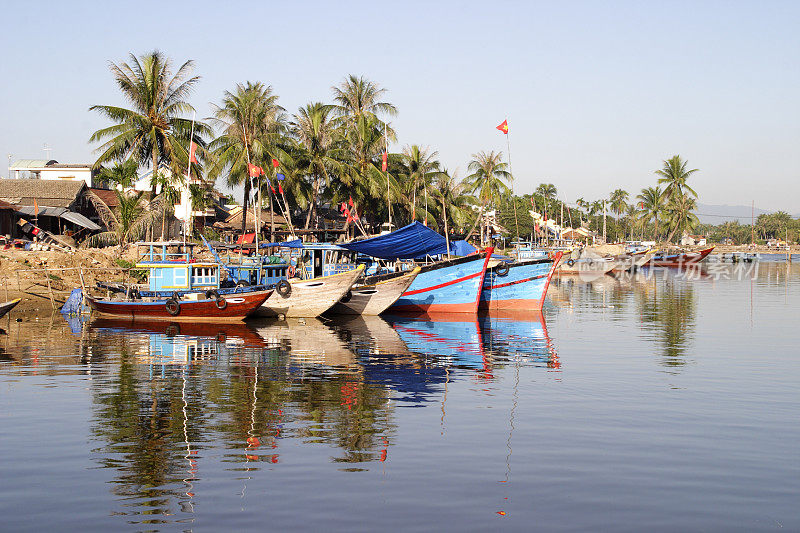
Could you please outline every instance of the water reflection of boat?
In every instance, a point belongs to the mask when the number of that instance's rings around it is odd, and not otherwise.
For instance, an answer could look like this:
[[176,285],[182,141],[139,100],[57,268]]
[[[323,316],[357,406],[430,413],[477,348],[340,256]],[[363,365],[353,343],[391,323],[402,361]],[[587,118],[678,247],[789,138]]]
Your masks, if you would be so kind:
[[425,355],[431,355],[440,358],[439,362],[458,366],[477,367],[483,368],[484,364],[484,355],[480,329],[477,317],[466,317],[461,314],[455,313],[447,314],[438,313],[430,315],[390,316],[386,318],[409,349],[414,352]]
[[534,313],[522,311],[507,310],[493,311],[479,315],[479,320],[483,337],[484,351],[492,355],[492,359],[503,358],[507,359],[524,360],[527,364],[540,365],[555,369],[561,368],[558,357],[548,333],[545,318],[542,313]]
[[381,317],[364,315],[340,315],[332,318],[329,324],[338,331],[346,334],[345,336],[359,356],[388,354],[395,355],[408,355],[412,353],[392,326]]
[[0,303],[0,317],[4,316],[7,313],[17,305],[22,299],[18,298],[7,302]]
[[267,346],[279,346],[287,352],[291,360],[297,363],[310,364],[318,364],[330,366],[356,366],[355,355],[336,334],[331,328],[318,319],[313,318],[303,319],[269,320],[252,321],[250,324],[264,340]]
[[221,342],[232,341],[252,346],[263,346],[264,339],[244,323],[232,323],[212,324],[183,322],[143,321],[127,319],[95,318],[87,325],[92,329],[113,329],[147,333],[157,333],[172,337],[178,335],[212,338]]

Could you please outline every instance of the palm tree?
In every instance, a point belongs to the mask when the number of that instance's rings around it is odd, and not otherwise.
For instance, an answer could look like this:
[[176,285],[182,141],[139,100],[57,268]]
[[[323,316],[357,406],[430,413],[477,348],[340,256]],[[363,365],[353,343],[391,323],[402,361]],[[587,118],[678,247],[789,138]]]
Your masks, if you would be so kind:
[[692,198],[697,198],[697,193],[687,184],[688,178],[699,169],[686,170],[687,162],[683,161],[678,154],[663,162],[663,168],[654,172],[660,176],[657,183],[666,185],[664,192],[671,212],[669,218],[673,224],[667,241],[671,241],[680,224],[691,218],[689,214],[688,201]]
[[363,76],[359,77],[351,74],[338,86],[332,87],[334,103],[333,109],[339,116],[347,117],[352,124],[360,117],[368,114],[377,117],[381,114],[396,116],[398,111],[395,106],[387,102],[378,101],[385,95],[386,90]]
[[478,218],[466,238],[468,239],[472,234],[479,220],[482,224],[481,243],[484,243],[483,220],[483,213],[487,205],[496,201],[510,190],[503,181],[511,182],[513,178],[507,168],[507,164],[502,161],[502,152],[491,151],[487,153],[483,151],[472,155],[473,159],[469,163],[468,170],[473,172],[464,179],[469,183],[472,194],[476,193],[481,204]]
[[341,147],[342,131],[337,127],[331,116],[331,108],[319,102],[315,102],[300,108],[293,118],[291,125],[293,133],[299,143],[300,153],[298,159],[302,160],[301,171],[311,178],[313,185],[312,193],[304,228],[308,229],[315,212],[322,184],[330,188],[331,182],[331,173],[341,174],[342,170],[341,159],[345,156]]
[[204,211],[209,207],[213,205],[213,198],[211,194],[211,187],[207,184],[202,182],[200,183],[194,183],[189,185],[188,195],[189,199],[189,209],[191,222],[190,235],[194,235],[195,227],[195,220],[193,213],[197,211]]
[[432,195],[442,203],[441,215],[442,225],[446,233],[451,229],[457,229],[465,226],[470,222],[474,198],[468,193],[469,184],[458,179],[455,173],[451,173],[445,168],[435,172],[433,178]]
[[642,209],[640,217],[644,223],[649,223],[651,220],[654,224],[654,239],[658,240],[659,224],[659,216],[663,214],[664,210],[664,194],[660,187],[649,187],[642,189],[640,194],[636,197],[640,202]]
[[427,197],[429,185],[433,176],[438,172],[439,162],[435,159],[439,156],[437,151],[431,151],[429,147],[422,148],[418,145],[405,146],[403,150],[405,169],[403,177],[405,181],[411,188],[412,219],[416,220],[416,192],[420,187],[420,183],[426,199],[425,210],[425,218],[427,218],[428,212]]
[[272,93],[272,88],[261,83],[261,82],[238,83],[233,92],[225,91],[221,105],[214,107],[212,122],[221,130],[221,134],[208,145],[214,156],[214,163],[209,170],[209,178],[213,180],[225,170],[228,171],[227,184],[230,188],[244,184],[243,213],[241,231],[244,235],[246,225],[248,204],[252,185],[248,168],[248,163],[267,169],[271,158],[278,156],[278,143],[285,128],[285,121],[284,109],[277,104],[278,96]]
[[86,242],[87,246],[99,246],[120,245],[119,252],[121,254],[128,243],[139,239],[152,229],[161,211],[161,204],[165,203],[166,199],[160,196],[151,201],[146,200],[143,193],[134,191],[123,192],[115,189],[119,206],[117,213],[111,210],[100,198],[90,191],[87,196],[95,208],[107,230],[91,236]]
[[[629,195],[627,192],[622,189],[616,189],[611,194],[609,200],[609,205],[612,211],[616,214],[617,224],[620,222],[622,213],[626,211],[627,205],[626,201]],[[619,240],[619,234],[615,235]]]
[[162,170],[154,174],[152,181],[164,201],[161,202],[162,213],[161,222],[161,240],[163,241],[165,237],[165,228],[168,211],[175,203],[180,201],[180,187],[182,179],[179,175],[167,170]]
[[137,179],[137,174],[138,166],[135,160],[128,160],[121,163],[117,161],[112,167],[101,166],[97,173],[98,179],[112,189],[119,189],[124,190],[132,187]]
[[[150,165],[154,176],[161,162],[177,171],[188,164],[188,148],[192,121],[183,117],[194,110],[185,100],[199,80],[200,76],[190,76],[193,65],[192,60],[186,61],[172,76],[171,61],[158,50],[138,58],[131,53],[129,63],[111,64],[110,68],[123,94],[132,105],[131,109],[116,106],[96,105],[89,108],[106,116],[117,124],[96,131],[90,138],[90,142],[105,141],[97,150],[100,154],[94,165],[95,169],[105,163],[112,161],[134,160],[139,167]],[[202,137],[211,132],[204,123],[196,123],[193,141],[200,147],[199,156],[204,145]],[[155,183],[151,194],[155,196]]]

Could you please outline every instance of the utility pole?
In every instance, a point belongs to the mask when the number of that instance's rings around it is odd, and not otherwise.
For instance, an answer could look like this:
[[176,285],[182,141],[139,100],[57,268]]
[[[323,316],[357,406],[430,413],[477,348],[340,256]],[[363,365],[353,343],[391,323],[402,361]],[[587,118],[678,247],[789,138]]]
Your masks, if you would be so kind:
[[603,239],[604,245],[606,242],[606,215],[607,205],[605,199],[603,202]]
[[754,223],[754,199],[751,204],[751,245],[754,245],[754,232],[755,228]]
[[47,143],[44,143],[43,148],[44,151],[46,155],[47,160],[50,161],[50,153],[52,150],[53,149],[49,147]]

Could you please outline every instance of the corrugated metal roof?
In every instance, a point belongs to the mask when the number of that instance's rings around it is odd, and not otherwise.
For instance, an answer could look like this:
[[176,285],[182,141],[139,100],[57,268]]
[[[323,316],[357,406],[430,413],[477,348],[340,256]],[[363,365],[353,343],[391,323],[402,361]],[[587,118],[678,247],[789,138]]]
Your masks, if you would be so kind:
[[42,168],[46,167],[48,163],[58,164],[56,160],[25,159],[15,161],[9,169],[14,170],[28,168]]

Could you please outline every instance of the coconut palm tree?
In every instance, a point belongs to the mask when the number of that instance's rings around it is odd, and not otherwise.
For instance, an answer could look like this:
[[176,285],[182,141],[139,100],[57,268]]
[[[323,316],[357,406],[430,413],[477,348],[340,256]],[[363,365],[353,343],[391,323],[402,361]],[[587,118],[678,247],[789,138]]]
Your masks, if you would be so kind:
[[687,170],[687,162],[682,160],[678,154],[663,162],[663,168],[654,172],[659,175],[658,184],[665,184],[664,195],[666,196],[670,212],[669,218],[672,228],[666,241],[671,241],[680,224],[691,219],[688,206],[691,199],[697,197],[697,193],[688,185],[688,178],[699,169]]
[[161,212],[162,205],[167,200],[160,196],[148,202],[143,192],[131,191],[123,192],[115,189],[119,206],[116,213],[112,210],[96,195],[90,191],[87,196],[98,213],[101,220],[106,227],[106,231],[93,235],[87,239],[86,245],[90,247],[99,246],[120,245],[119,252],[121,254],[129,242],[138,240],[154,227]]
[[387,102],[379,101],[385,95],[386,90],[363,76],[356,76],[351,74],[338,86],[332,87],[334,103],[333,109],[337,115],[347,118],[351,124],[355,123],[360,116],[367,115],[372,115],[377,118],[381,115],[396,116],[398,111],[395,106]]
[[[487,153],[483,151],[473,155],[467,169],[472,173],[465,178],[469,185],[471,193],[476,194],[480,202],[480,209],[478,217],[468,235],[467,239],[471,236],[478,222],[483,223],[483,213],[488,205],[494,203],[510,190],[504,181],[511,183],[513,178],[507,168],[507,164],[502,161],[503,153],[491,151]],[[482,224],[481,243],[485,239]]]
[[121,163],[117,162],[111,167],[105,166],[101,166],[97,172],[97,176],[100,181],[106,184],[107,188],[124,190],[132,187],[137,178],[138,163],[134,160],[128,160]]
[[261,83],[262,82],[249,82],[237,84],[233,92],[225,91],[220,105],[215,105],[211,121],[222,133],[208,145],[214,157],[214,162],[209,169],[209,178],[214,180],[224,171],[228,172],[227,183],[229,187],[244,185],[243,213],[241,231],[244,235],[246,225],[248,205],[252,184],[248,167],[248,163],[266,170],[271,159],[279,155],[280,149],[278,145],[282,135],[286,128],[286,119],[284,110],[278,103],[278,96],[273,93],[272,88]]
[[[104,142],[96,151],[100,154],[94,164],[95,168],[110,161],[134,160],[139,167],[148,165],[155,171],[163,163],[176,171],[188,165],[188,151],[192,120],[185,117],[194,110],[185,100],[201,77],[190,75],[194,64],[191,60],[184,62],[173,75],[171,61],[158,50],[138,58],[131,53],[129,63],[111,64],[110,68],[122,93],[131,105],[130,109],[118,106],[98,105],[90,107],[113,121],[114,125],[96,131],[90,138],[91,142]],[[200,122],[195,124],[193,141],[199,146],[198,156],[202,155],[204,146],[203,137],[211,133],[207,125]],[[151,194],[155,196],[155,183]]]
[[458,179],[455,173],[451,173],[445,168],[435,172],[432,179],[431,193],[441,204],[441,226],[437,221],[437,226],[444,229],[446,233],[452,229],[457,230],[464,227],[470,222],[472,214],[471,208],[475,201],[474,197],[468,193],[470,185]]
[[621,214],[625,212],[627,207],[627,203],[626,202],[629,196],[628,192],[622,189],[615,189],[611,194],[609,200],[609,205],[611,209],[617,216],[618,219]]
[[427,198],[429,187],[431,181],[438,171],[439,164],[437,151],[433,151],[428,147],[423,148],[418,145],[404,146],[403,153],[403,161],[405,168],[403,174],[403,179],[405,183],[411,187],[411,208],[412,219],[416,221],[416,192],[421,188],[426,199],[425,208],[425,218],[427,218],[428,212]]
[[332,174],[337,175],[343,173],[342,159],[346,156],[342,146],[342,137],[343,131],[337,127],[333,119],[330,107],[316,101],[300,108],[293,118],[291,124],[291,130],[298,142],[300,150],[297,159],[299,169],[312,180],[312,192],[305,223],[305,229],[309,228],[310,222],[315,215],[320,192],[322,186],[330,187]]
[[664,194],[660,187],[649,187],[642,189],[640,194],[636,197],[640,202],[642,209],[640,216],[643,223],[648,223],[652,221],[654,225],[654,239],[658,240],[659,226],[659,217],[664,213]]

